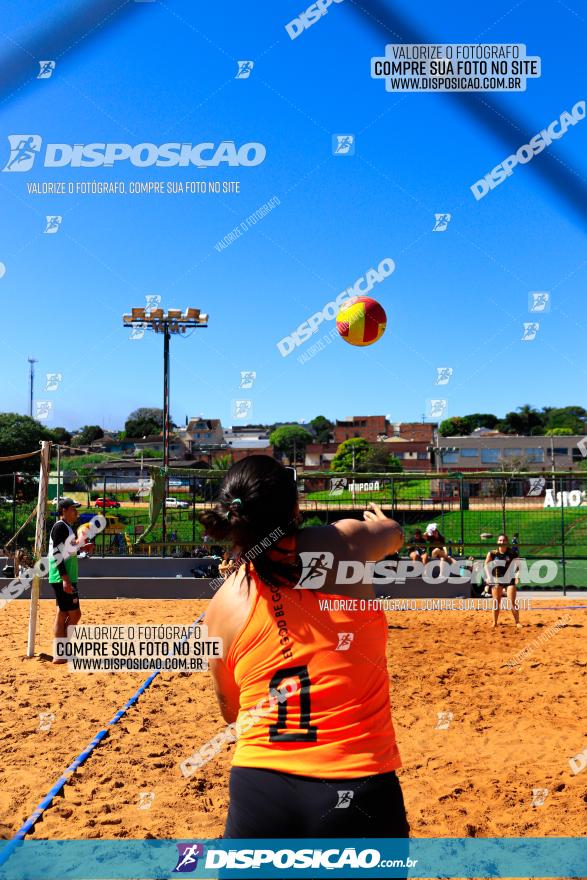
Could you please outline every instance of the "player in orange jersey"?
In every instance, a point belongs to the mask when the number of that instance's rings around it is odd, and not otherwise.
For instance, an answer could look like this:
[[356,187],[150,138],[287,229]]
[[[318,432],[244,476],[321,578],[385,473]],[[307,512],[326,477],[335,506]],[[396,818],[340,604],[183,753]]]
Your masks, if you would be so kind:
[[[360,577],[366,563],[398,551],[403,542],[402,529],[373,503],[362,520],[345,519],[328,526],[299,529],[298,495],[293,472],[267,456],[251,456],[234,464],[225,478],[216,508],[201,515],[207,533],[217,539],[229,539],[242,564],[225,582],[210,603],[205,620],[210,636],[223,639],[223,657],[210,663],[219,704],[224,719],[235,726],[238,738],[231,769],[229,809],[224,836],[234,838],[307,837],[408,838],[409,832],[401,789],[395,771],[401,764],[391,717],[386,657],[387,625],[384,613],[376,604],[370,576]],[[354,580],[343,573],[355,571]]]

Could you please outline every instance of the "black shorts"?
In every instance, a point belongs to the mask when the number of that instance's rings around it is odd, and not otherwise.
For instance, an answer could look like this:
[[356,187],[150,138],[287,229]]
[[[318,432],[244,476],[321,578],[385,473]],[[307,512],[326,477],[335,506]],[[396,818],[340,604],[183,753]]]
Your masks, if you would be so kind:
[[66,592],[63,587],[63,582],[49,584],[54,590],[56,597],[56,603],[61,612],[80,610],[79,599],[79,594],[77,588],[77,584],[72,584],[73,589],[73,593]]
[[232,767],[230,777],[230,803],[224,834],[224,838],[302,838],[307,837],[408,838],[409,830],[400,783],[394,772],[349,779],[325,779],[294,775],[266,769]]
[[[223,838],[347,838],[349,846],[361,847],[360,838],[394,838],[393,858],[406,860],[409,854],[409,828],[400,784],[395,772],[348,779],[324,779],[301,776],[263,769],[232,767],[230,778],[230,802]],[[223,878],[238,878],[238,872],[224,869],[218,875]],[[401,869],[395,878],[408,876]],[[337,878],[334,870],[331,877]]]

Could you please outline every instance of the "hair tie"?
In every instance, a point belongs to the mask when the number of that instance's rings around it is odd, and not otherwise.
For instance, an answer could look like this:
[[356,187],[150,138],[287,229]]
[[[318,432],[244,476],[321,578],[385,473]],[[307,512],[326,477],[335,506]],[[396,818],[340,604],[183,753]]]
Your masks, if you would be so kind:
[[231,514],[237,513],[239,508],[242,506],[242,502],[240,498],[235,498],[230,502],[226,516],[229,520],[231,518]]

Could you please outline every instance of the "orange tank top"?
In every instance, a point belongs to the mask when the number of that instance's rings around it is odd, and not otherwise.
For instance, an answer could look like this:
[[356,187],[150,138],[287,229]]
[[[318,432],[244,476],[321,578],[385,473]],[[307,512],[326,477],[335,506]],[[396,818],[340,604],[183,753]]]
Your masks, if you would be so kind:
[[253,569],[256,592],[247,620],[231,646],[226,661],[240,690],[240,707],[236,726],[238,738],[232,764],[236,766],[271,769],[297,775],[324,778],[349,778],[385,773],[401,766],[391,715],[386,657],[387,623],[382,610],[320,609],[320,602],[328,601],[330,605],[354,602],[359,609],[361,600],[309,590],[264,584]]

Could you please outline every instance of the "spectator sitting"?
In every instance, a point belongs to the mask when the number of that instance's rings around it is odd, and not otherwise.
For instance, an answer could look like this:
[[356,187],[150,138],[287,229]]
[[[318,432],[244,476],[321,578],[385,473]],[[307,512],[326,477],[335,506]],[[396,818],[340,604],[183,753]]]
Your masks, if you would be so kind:
[[427,526],[425,534],[429,550],[429,557],[432,559],[441,559],[452,565],[455,560],[448,553],[444,536],[439,531],[436,523],[432,523]]
[[424,564],[426,564],[428,558],[426,550],[427,549],[426,538],[423,534],[420,528],[416,528],[413,535],[410,539],[408,545],[409,558],[414,561],[420,561]]
[[229,575],[235,571],[235,560],[231,558],[230,552],[227,550],[223,553],[222,560],[218,566],[219,573],[222,577],[226,579]]
[[14,578],[18,573],[16,570],[15,553],[7,547],[5,547],[3,552],[6,557],[6,563],[3,569],[2,573],[3,577],[10,578]]

